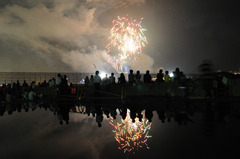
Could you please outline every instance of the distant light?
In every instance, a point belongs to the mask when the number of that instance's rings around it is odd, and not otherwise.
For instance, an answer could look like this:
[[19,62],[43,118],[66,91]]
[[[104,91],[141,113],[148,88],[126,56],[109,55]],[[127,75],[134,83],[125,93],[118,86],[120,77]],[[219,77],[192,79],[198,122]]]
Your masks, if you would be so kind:
[[172,78],[174,75],[175,74],[171,73],[168,75]]
[[103,72],[99,75],[101,78],[101,79],[105,78],[107,73]]
[[83,78],[80,82],[80,84],[85,84],[85,80]]
[[156,81],[156,79],[158,78],[154,77],[153,76],[152,81]]

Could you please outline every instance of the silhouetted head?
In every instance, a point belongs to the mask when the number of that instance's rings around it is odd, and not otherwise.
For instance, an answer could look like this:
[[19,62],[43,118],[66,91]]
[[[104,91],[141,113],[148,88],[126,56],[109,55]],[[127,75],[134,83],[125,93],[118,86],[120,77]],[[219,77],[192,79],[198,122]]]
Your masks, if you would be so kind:
[[101,123],[98,123],[98,126],[99,128],[103,126],[102,125]]
[[149,74],[151,72],[148,70],[147,69],[146,74]]
[[133,72],[132,68],[130,71],[131,75]]
[[111,73],[111,76],[114,76],[114,73]]
[[140,74],[140,73],[139,69],[136,73],[139,74]]
[[96,70],[95,75],[98,75],[99,73],[99,71],[97,71]]
[[62,75],[59,73],[58,72],[57,77],[60,77]]
[[168,76],[169,72],[170,71],[165,71],[165,75],[166,73]]
[[180,72],[180,69],[178,67],[174,70],[177,72]]
[[160,68],[159,73],[162,73],[164,71],[161,69]]

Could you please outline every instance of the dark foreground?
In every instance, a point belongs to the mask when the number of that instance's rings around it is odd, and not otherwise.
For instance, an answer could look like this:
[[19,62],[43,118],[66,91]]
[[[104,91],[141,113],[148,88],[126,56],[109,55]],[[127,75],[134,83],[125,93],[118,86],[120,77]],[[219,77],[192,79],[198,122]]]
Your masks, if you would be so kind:
[[[222,99],[190,99],[159,97],[138,98],[130,99],[118,102],[114,99],[95,98],[88,101],[67,100],[63,98],[59,98],[56,100],[43,100],[28,102],[23,102],[1,103],[0,132],[0,146],[1,158],[60,158],[75,159],[79,158],[83,159],[134,158],[195,158],[199,159],[206,158],[240,158],[240,153],[237,146],[240,140],[240,112],[239,101],[226,98]],[[143,142],[137,146],[128,136],[133,137],[137,132],[141,132],[142,136],[133,140]],[[139,130],[134,127],[139,124],[140,120],[144,122],[145,129]],[[121,131],[126,134],[121,137]],[[129,143],[125,147],[125,140]],[[132,124],[133,127],[125,126]]]

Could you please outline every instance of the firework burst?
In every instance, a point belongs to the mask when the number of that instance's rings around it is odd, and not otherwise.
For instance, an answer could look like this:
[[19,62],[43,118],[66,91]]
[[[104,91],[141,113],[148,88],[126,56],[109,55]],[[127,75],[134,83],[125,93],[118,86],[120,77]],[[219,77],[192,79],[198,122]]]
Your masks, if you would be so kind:
[[[127,63],[128,61],[135,62],[137,59],[136,55],[142,53],[142,47],[145,47],[146,44],[148,44],[146,37],[143,33],[147,30],[143,28],[142,29],[141,23],[143,19],[142,17],[140,20],[132,19],[130,19],[126,17],[118,17],[117,20],[113,20],[112,22],[113,26],[111,30],[110,31],[110,36],[109,38],[110,42],[109,42],[106,47],[108,55],[109,53],[113,57],[111,61],[108,61],[114,63],[117,70],[117,72],[122,65]],[[117,50],[117,54],[112,50]]]

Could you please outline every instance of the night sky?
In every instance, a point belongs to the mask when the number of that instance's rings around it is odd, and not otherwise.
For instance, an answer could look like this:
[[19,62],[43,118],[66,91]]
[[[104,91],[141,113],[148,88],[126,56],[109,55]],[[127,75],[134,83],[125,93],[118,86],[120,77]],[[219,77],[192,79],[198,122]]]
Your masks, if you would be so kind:
[[240,59],[239,48],[239,22],[237,1],[210,0],[212,1],[194,0],[129,0],[72,0],[68,1],[62,0],[0,0],[0,72],[23,72],[27,71],[46,72],[52,71],[59,72],[67,71],[76,72],[94,72],[93,64],[101,71],[108,71],[110,66],[106,63],[106,52],[105,47],[108,42],[109,32],[112,26],[112,20],[119,16],[128,16],[137,19],[144,18],[142,26],[148,30],[145,34],[148,40],[149,44],[145,47],[136,64],[132,69],[144,71],[148,69],[152,72],[157,72],[160,67],[166,70],[172,71],[178,66],[184,73],[196,73],[198,65],[205,59],[210,59],[214,65],[216,70],[233,71],[238,71],[240,67],[238,60]]

